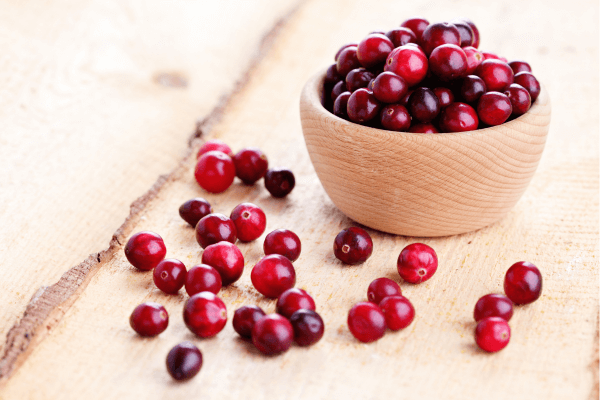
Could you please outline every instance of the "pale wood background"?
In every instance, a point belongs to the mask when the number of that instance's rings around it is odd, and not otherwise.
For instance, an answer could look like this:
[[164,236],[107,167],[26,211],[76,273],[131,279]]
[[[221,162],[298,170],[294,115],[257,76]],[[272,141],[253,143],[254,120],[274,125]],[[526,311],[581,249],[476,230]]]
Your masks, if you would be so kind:
[[[296,347],[280,357],[265,358],[236,337],[230,324],[215,339],[198,340],[187,331],[180,316],[185,295],[167,297],[154,288],[150,274],[132,271],[117,241],[101,261],[75,282],[75,294],[62,304],[32,333],[45,338],[34,343],[14,363],[21,366],[2,380],[1,398],[181,398],[195,395],[204,398],[384,398],[467,399],[484,397],[490,399],[597,399],[598,283],[598,4],[587,0],[559,4],[539,2],[499,2],[482,6],[480,2],[414,3],[345,1],[307,1],[281,29],[271,49],[252,72],[246,85],[231,98],[219,122],[206,129],[209,136],[223,138],[235,149],[251,145],[262,147],[273,165],[291,166],[297,177],[297,187],[286,200],[273,200],[262,186],[247,187],[237,184],[220,196],[204,193],[193,181],[193,157],[187,158],[124,226],[117,236],[121,243],[133,232],[149,228],[164,236],[169,256],[180,258],[189,267],[201,259],[192,231],[177,215],[178,205],[196,195],[208,197],[216,211],[227,213],[238,203],[250,200],[262,206],[268,215],[268,231],[282,227],[293,229],[303,240],[303,253],[297,263],[298,285],[312,293],[327,326],[323,341],[308,350]],[[362,267],[344,267],[334,259],[331,248],[336,232],[352,223],[333,206],[320,186],[303,145],[298,112],[298,97],[303,84],[316,70],[326,66],[341,43],[359,39],[370,30],[390,28],[412,14],[422,14],[435,21],[466,14],[479,24],[483,48],[528,60],[551,94],[553,113],[548,144],[537,173],[524,196],[506,218],[489,228],[460,236],[420,240],[436,248],[441,266],[433,279],[420,286],[401,285],[418,312],[414,323],[403,332],[389,333],[375,344],[359,344],[349,333],[344,320],[352,303],[365,299],[367,286],[372,279],[383,275],[398,280],[394,262],[402,248],[416,239],[373,232],[375,253]],[[495,355],[482,354],[473,344],[472,308],[479,295],[501,290],[503,274],[514,261],[525,259],[539,266],[545,279],[543,298],[531,305],[517,309],[510,325],[514,333],[509,347]],[[205,364],[199,375],[189,383],[175,384],[165,372],[164,359],[170,347],[182,340],[193,340],[205,354]],[[128,317],[135,304],[148,300],[163,302],[172,317],[169,328],[156,339],[139,339],[128,326]],[[230,318],[238,305],[256,303],[273,312],[274,302],[263,299],[250,285],[250,268],[262,255],[262,240],[240,246],[248,263],[242,279],[222,293]],[[154,115],[144,104],[138,104],[129,111],[142,118]],[[65,220],[57,232],[80,229],[83,222]],[[120,198],[117,186],[99,182],[97,186]],[[171,122],[194,129],[191,117],[185,124],[174,111]],[[129,126],[122,128],[124,138],[138,133]],[[129,88],[128,95],[145,97],[139,91]],[[14,291],[30,272],[8,288]],[[172,108],[189,107],[184,98]],[[131,99],[121,92],[124,107]],[[15,185],[9,193],[20,198]],[[192,97],[193,88],[180,89]],[[26,254],[41,257],[38,249]],[[98,110],[85,108],[92,115]]]

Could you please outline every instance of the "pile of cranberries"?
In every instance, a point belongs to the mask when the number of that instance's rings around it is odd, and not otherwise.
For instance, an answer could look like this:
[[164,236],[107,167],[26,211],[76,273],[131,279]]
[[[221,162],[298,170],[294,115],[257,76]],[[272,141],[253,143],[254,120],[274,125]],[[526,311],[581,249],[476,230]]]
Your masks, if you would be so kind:
[[510,61],[493,53],[478,50],[480,40],[479,31],[473,22],[465,18],[456,19],[449,22],[430,23],[423,18],[415,17],[403,22],[399,27],[386,32],[372,32],[359,42],[346,44],[335,54],[335,63],[328,68],[324,80],[324,105],[336,116],[357,123],[381,129],[419,133],[462,132],[497,125],[527,112],[540,93],[540,85],[527,62],[518,60]]

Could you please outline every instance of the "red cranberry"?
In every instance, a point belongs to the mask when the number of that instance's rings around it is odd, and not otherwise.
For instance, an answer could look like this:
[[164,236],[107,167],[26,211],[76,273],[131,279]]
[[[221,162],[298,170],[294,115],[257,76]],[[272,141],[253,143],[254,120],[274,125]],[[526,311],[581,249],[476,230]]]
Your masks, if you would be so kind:
[[404,79],[392,72],[382,72],[373,80],[372,87],[373,94],[376,98],[378,100],[385,103],[397,103],[408,93],[408,87]]
[[406,107],[408,106],[408,102],[410,98],[410,97],[414,91],[413,89],[409,89],[406,95],[401,99],[399,103],[404,106]]
[[431,278],[437,270],[438,262],[436,253],[430,246],[420,243],[414,243],[405,247],[401,252],[398,258],[397,265],[398,271],[401,277],[407,282],[415,284],[421,283]]
[[438,99],[440,104],[440,108],[444,108],[454,102],[454,95],[450,89],[442,87],[438,87],[433,89],[434,94],[435,94]]
[[375,341],[383,337],[386,329],[386,323],[384,314],[377,304],[369,302],[359,302],[349,311],[347,323],[350,331],[357,340],[367,343]]
[[357,227],[352,227],[343,230],[335,237],[333,248],[335,256],[341,261],[346,264],[353,265],[365,262],[371,255],[373,250],[373,243],[371,237],[364,229]]
[[266,216],[261,208],[251,203],[241,203],[233,209],[230,217],[236,228],[236,230],[239,240],[243,242],[249,242],[254,240],[261,236],[266,227]]
[[479,47],[480,41],[480,34],[478,29],[476,26],[470,19],[462,17],[456,20],[464,22],[472,29],[473,35],[473,41],[471,45],[472,47],[477,48]]
[[347,74],[345,79],[346,87],[348,91],[353,92],[358,89],[367,87],[370,81],[375,78],[374,74],[364,68],[357,68],[352,70]]
[[312,310],[304,309],[300,309],[293,313],[290,318],[290,322],[293,328],[295,341],[300,346],[309,346],[319,341],[322,337],[324,333],[324,324],[322,319],[319,314]]
[[364,88],[356,90],[349,98],[347,105],[347,113],[351,121],[361,123],[363,123],[371,120],[377,116],[381,107],[380,103],[371,92]]
[[154,302],[147,302],[139,305],[135,308],[130,317],[130,325],[135,332],[144,337],[150,337],[158,335],[164,331],[167,328],[169,320],[167,311],[162,305]]
[[296,277],[295,270],[291,262],[286,258],[277,254],[272,254],[264,257],[254,266],[251,272],[251,281],[258,292],[269,298],[278,298],[282,293],[295,286]]
[[380,120],[381,124],[385,129],[395,131],[407,131],[411,124],[411,117],[409,113],[405,107],[399,104],[391,104],[384,107],[381,112],[380,116]]
[[252,332],[252,340],[255,347],[265,355],[276,355],[285,352],[290,348],[294,338],[294,333],[291,323],[285,318],[278,314],[271,314],[262,318],[255,323]]
[[406,328],[413,321],[415,314],[414,308],[408,299],[400,295],[395,295],[393,296],[389,296],[383,299],[379,304],[379,306],[383,312],[385,317],[387,327],[392,330],[395,331]]
[[361,67],[361,65],[357,57],[357,47],[353,46],[348,46],[342,50],[339,54],[337,58],[337,68],[338,74],[342,77],[344,77],[353,69]]
[[242,337],[250,339],[252,336],[252,330],[256,322],[262,318],[266,315],[264,311],[259,307],[254,305],[247,305],[239,308],[235,311],[232,323],[235,331]]
[[265,255],[278,254],[287,258],[292,262],[296,261],[300,255],[301,251],[301,242],[298,236],[293,231],[282,229],[271,231],[265,238],[263,247]]
[[474,74],[478,67],[483,62],[484,58],[481,52],[477,48],[470,46],[462,48],[467,57],[467,66],[466,75],[470,75]]
[[187,271],[184,264],[180,261],[175,259],[164,259],[156,266],[153,272],[153,279],[156,286],[162,291],[168,294],[175,294],[183,287],[186,281]]
[[440,112],[440,104],[439,100],[432,90],[424,87],[420,87],[415,89],[408,102],[408,109],[412,117],[413,118],[420,122],[425,123],[431,122]]
[[508,63],[512,70],[515,75],[519,73],[520,72],[532,72],[532,70],[530,66],[527,62],[519,60],[515,60]]
[[500,60],[500,57],[494,53],[485,51],[481,51],[481,52],[483,56],[485,61],[486,60],[491,59]]
[[505,63],[499,60],[491,59],[487,59],[482,62],[477,71],[476,74],[484,80],[487,91],[504,91],[513,81],[514,77],[511,68]]
[[278,198],[282,198],[288,195],[292,191],[295,186],[295,178],[293,173],[289,169],[281,168],[272,168],[274,169],[269,169],[265,175],[264,183],[266,188],[273,197]]
[[400,295],[402,294],[399,285],[394,281],[388,278],[381,277],[376,279],[371,282],[368,288],[367,295],[368,300],[376,304],[378,304],[385,298],[389,296]]
[[222,141],[218,139],[212,139],[205,142],[200,148],[196,158],[200,158],[204,154],[210,151],[220,151],[231,157],[234,155],[230,147]]
[[[339,56],[343,50],[349,47],[357,47],[359,43],[353,42],[352,43],[348,43],[344,45],[336,52],[334,60],[337,62],[339,57]],[[343,79],[343,76],[342,77]]]
[[459,132],[475,130],[477,129],[479,122],[476,111],[472,107],[464,103],[456,102],[442,110],[440,118],[440,126],[447,132]]
[[179,209],[179,213],[182,219],[183,219],[189,224],[193,227],[195,227],[199,220],[212,212],[212,207],[208,201],[202,198],[195,198],[190,200],[189,200],[182,204]]
[[485,82],[479,77],[475,75],[469,75],[461,80],[460,90],[460,94],[463,100],[470,103],[474,103],[478,101],[481,96],[487,91],[486,89]]
[[249,147],[238,152],[233,158],[233,160],[237,177],[241,179],[246,184],[251,185],[263,177],[267,170],[268,166],[268,161],[266,156],[260,149],[253,147]]
[[540,84],[533,74],[526,72],[520,72],[515,75],[514,79],[514,83],[518,84],[524,87],[530,94],[532,104],[537,98],[541,90]]
[[226,307],[222,300],[213,293],[209,292],[200,292],[190,297],[186,302],[184,306],[183,318],[186,325],[194,334],[203,338],[207,338],[212,337],[219,333],[225,326],[227,319],[227,312]]
[[476,322],[488,317],[499,317],[509,322],[513,314],[513,304],[511,300],[505,296],[500,294],[489,294],[480,298],[477,302],[474,309],[474,318]]
[[467,57],[464,51],[458,46],[451,44],[437,46],[431,53],[429,60],[429,65],[432,72],[434,74],[443,81],[450,81],[456,79],[465,75],[467,70]]
[[417,39],[417,42],[420,42],[422,35],[425,30],[429,25],[429,23],[426,19],[418,17],[413,17],[402,22],[401,27],[409,28],[415,35]]
[[393,44],[394,48],[402,46],[409,43],[417,43],[417,39],[415,33],[411,29],[403,27],[399,27],[401,28],[396,28],[391,30],[386,33],[386,36],[390,39]]
[[198,160],[195,170],[195,179],[202,188],[211,193],[221,193],[231,186],[236,174],[234,164],[231,157],[220,151],[209,151],[201,156]]
[[376,33],[374,34],[370,34],[359,43],[357,49],[357,57],[359,61],[363,66],[368,68],[377,66],[384,63],[388,55],[395,47],[391,40],[383,34]]
[[169,351],[166,360],[167,371],[174,379],[179,381],[191,379],[193,377],[199,372],[202,366],[203,360],[202,354],[196,346],[190,342],[185,341],[175,346]]
[[501,350],[506,347],[510,339],[510,328],[506,320],[498,317],[487,317],[478,322],[475,332],[475,339],[478,346],[483,350],[490,352],[496,352]]
[[347,90],[346,88],[346,84],[344,80],[342,80],[335,84],[331,92],[330,96],[332,101],[335,102],[335,101],[340,94]]
[[460,46],[461,42],[460,34],[457,28],[452,24],[444,22],[430,24],[424,31],[420,43],[424,51],[429,56],[435,48],[441,45],[450,44]]
[[480,121],[490,126],[499,125],[505,122],[510,116],[512,112],[512,106],[509,97],[501,92],[489,91],[481,96],[478,102],[477,111]]
[[135,234],[129,239],[124,249],[126,257],[133,266],[141,270],[152,270],[159,262],[163,260],[166,254],[166,248],[163,239],[156,233],[147,231],[143,231]]
[[229,242],[220,242],[209,246],[205,249],[202,255],[202,263],[210,266],[217,270],[217,271],[221,277],[223,287],[238,280],[242,275],[244,267],[244,258],[241,252],[237,246]]
[[426,55],[419,47],[408,44],[394,49],[388,56],[384,69],[386,71],[392,72],[403,78],[409,87],[414,86],[423,80],[427,74],[428,68],[428,60]]
[[527,112],[531,105],[531,98],[529,92],[519,84],[514,83],[509,86],[509,88],[503,93],[508,96],[512,106],[512,111],[513,115],[521,115]]
[[195,229],[196,233],[196,238],[201,247],[205,248],[210,245],[223,241],[234,243],[237,239],[237,234],[236,227],[232,220],[224,215],[217,213],[213,213],[202,218],[197,224]]
[[459,20],[454,20],[450,23],[457,28],[460,36],[460,46],[463,47],[472,46],[474,41],[474,33],[471,27],[465,21]]
[[316,308],[314,300],[305,290],[296,288],[290,288],[282,293],[279,297],[276,304],[276,309],[278,313],[289,319],[293,313],[300,309],[315,310]]
[[324,80],[324,85],[332,86],[341,80],[343,80],[343,77],[338,74],[337,70],[337,66],[336,64],[332,64],[327,68]]
[[351,97],[351,93],[347,91],[342,93],[338,96],[334,102],[333,109],[333,114],[343,119],[348,119],[347,108],[348,99]]
[[409,128],[409,132],[416,133],[439,133],[438,129],[433,125],[431,124],[427,124],[417,123],[419,124],[412,125],[410,129]]
[[220,275],[216,269],[206,264],[200,264],[191,268],[187,273],[185,285],[186,291],[190,297],[194,295],[194,294],[206,291],[216,294],[219,292],[222,286],[222,280]]
[[507,271],[504,282],[504,287],[505,293],[515,304],[519,305],[532,303],[540,297],[542,289],[542,277],[538,268],[534,264],[524,261],[513,264]]

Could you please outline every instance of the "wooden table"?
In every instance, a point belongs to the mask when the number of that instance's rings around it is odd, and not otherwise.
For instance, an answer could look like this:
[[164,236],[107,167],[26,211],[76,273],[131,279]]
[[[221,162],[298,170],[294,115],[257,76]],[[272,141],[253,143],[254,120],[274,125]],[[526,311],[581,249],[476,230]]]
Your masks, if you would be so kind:
[[[0,119],[10,128],[0,139],[4,178],[2,240],[3,267],[1,332],[6,333],[0,364],[0,399],[49,398],[179,398],[195,395],[205,398],[397,398],[582,399],[598,397],[598,6],[589,0],[559,4],[497,2],[484,7],[474,0],[431,7],[429,3],[337,1],[273,2],[211,10],[189,2],[113,5],[65,2],[49,5],[43,18],[20,4],[5,7],[2,41],[9,46],[5,91],[13,96],[0,96]],[[528,60],[552,97],[553,114],[547,148],[529,189],[508,217],[480,231],[438,239],[401,237],[370,231],[376,247],[373,256],[362,266],[344,267],[332,255],[332,241],[339,230],[353,224],[330,202],[314,173],[304,146],[299,122],[298,97],[303,84],[315,71],[327,65],[340,45],[376,29],[386,29],[417,13],[433,21],[468,15],[481,28],[482,48]],[[266,358],[236,336],[230,324],[214,339],[200,340],[188,331],[179,315],[187,295],[165,296],[154,287],[150,274],[134,271],[124,257],[122,245],[134,231],[155,230],[165,239],[169,257],[180,258],[189,268],[200,261],[201,252],[191,229],[177,215],[179,204],[198,195],[208,199],[216,211],[228,214],[235,205],[246,200],[260,205],[268,215],[267,231],[289,227],[301,237],[304,251],[296,263],[297,285],[312,294],[326,325],[325,337],[309,349],[294,347],[282,356]],[[350,306],[364,299],[369,281],[382,275],[400,281],[394,265],[401,248],[418,240],[435,247],[441,264],[434,278],[421,285],[400,284],[418,312],[412,326],[369,345],[356,342],[344,323]],[[236,183],[220,196],[206,193],[193,181],[194,154],[203,140],[214,137],[227,141],[235,150],[256,145],[267,153],[271,165],[289,166],[297,176],[297,188],[284,200],[273,199],[260,184],[250,187]],[[510,323],[513,333],[510,345],[499,354],[483,354],[473,343],[472,307],[482,294],[502,291],[503,274],[513,262],[525,259],[539,265],[544,278],[544,295],[532,305],[517,308]],[[262,240],[239,245],[247,263],[242,279],[220,293],[227,306],[229,319],[241,304],[257,304],[272,313],[275,301],[263,299],[251,286],[249,271],[262,255]],[[177,384],[167,375],[163,362],[170,347],[186,339],[198,344],[206,360],[201,373],[189,383]],[[171,315],[170,327],[156,339],[141,339],[128,326],[128,316],[136,305],[147,300],[163,303]],[[144,187],[148,189],[158,173],[166,173],[137,201],[107,248],[72,268],[73,254],[97,251],[108,240],[110,224]],[[195,24],[194,14],[218,27],[224,36],[212,37]],[[51,45],[71,51],[63,65],[52,62]],[[204,118],[186,153],[186,138],[194,128],[194,117]],[[230,93],[223,107],[216,107],[222,92]],[[95,45],[99,50],[88,59],[85,52]],[[58,281],[31,298],[38,287]],[[242,85],[233,84],[246,69]],[[75,24],[58,23],[71,16]],[[68,34],[79,39],[71,47]],[[213,44],[232,43],[226,50]],[[45,202],[31,198],[45,193]]]

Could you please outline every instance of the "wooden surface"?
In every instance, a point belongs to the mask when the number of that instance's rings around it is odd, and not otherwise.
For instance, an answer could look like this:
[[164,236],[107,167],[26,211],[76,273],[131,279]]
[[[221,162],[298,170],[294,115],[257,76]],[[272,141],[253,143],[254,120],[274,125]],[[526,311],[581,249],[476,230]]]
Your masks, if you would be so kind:
[[[479,6],[479,2],[469,1],[432,7],[430,3],[383,2],[376,8],[359,1],[305,2],[289,20],[242,90],[231,97],[220,122],[206,127],[205,134],[228,141],[235,151],[251,145],[263,148],[272,165],[288,166],[296,173],[297,187],[286,200],[272,199],[261,185],[247,187],[237,183],[222,195],[208,195],[195,184],[192,174],[194,157],[187,157],[172,174],[134,206],[134,210],[99,263],[81,265],[68,272],[53,289],[59,302],[49,315],[39,320],[34,302],[22,321],[23,335],[36,335],[29,348],[11,361],[15,367],[11,376],[2,378],[1,399],[174,398],[345,398],[494,399],[597,399],[598,367],[598,3],[585,1],[548,5],[542,2],[522,2],[516,10],[508,1]],[[360,344],[348,333],[345,320],[351,304],[365,299],[369,281],[383,275],[399,281],[394,262],[401,249],[415,239],[370,231],[376,247],[373,255],[363,266],[343,267],[332,255],[332,241],[339,230],[352,224],[329,200],[316,176],[303,143],[298,108],[300,89],[313,73],[329,64],[339,45],[379,28],[387,28],[416,13],[435,21],[465,14],[478,23],[482,36],[482,48],[528,60],[552,97],[553,113],[547,145],[537,172],[522,199],[504,219],[478,232],[422,241],[434,247],[441,262],[437,274],[424,285],[400,285],[418,312],[413,325],[400,333],[389,333],[375,344]],[[176,214],[181,202],[198,195],[207,197],[216,211],[227,213],[239,202],[252,201],[264,208],[268,218],[267,230],[289,227],[303,240],[303,253],[296,263],[297,285],[312,293],[326,325],[325,337],[309,350],[295,347],[281,357],[265,358],[236,336],[230,324],[215,339],[199,340],[188,332],[180,316],[185,295],[165,296],[153,287],[151,275],[134,271],[126,262],[121,244],[132,233],[146,228],[162,234],[170,257],[180,258],[189,267],[200,261],[200,249],[191,230]],[[518,308],[510,324],[513,334],[509,347],[495,355],[482,354],[473,344],[472,307],[482,294],[501,291],[503,274],[513,262],[525,259],[539,265],[544,278],[544,294],[535,304]],[[273,312],[274,301],[266,300],[252,288],[249,277],[251,266],[262,257],[262,240],[239,245],[247,261],[242,279],[221,293],[231,319],[234,309],[243,304],[257,304]],[[165,372],[164,359],[170,347],[182,340],[193,340],[204,352],[205,364],[196,379],[183,384],[174,383]],[[170,327],[156,339],[140,339],[128,327],[128,317],[134,306],[147,299],[163,303],[171,315]],[[76,221],[62,229],[81,229]]]

